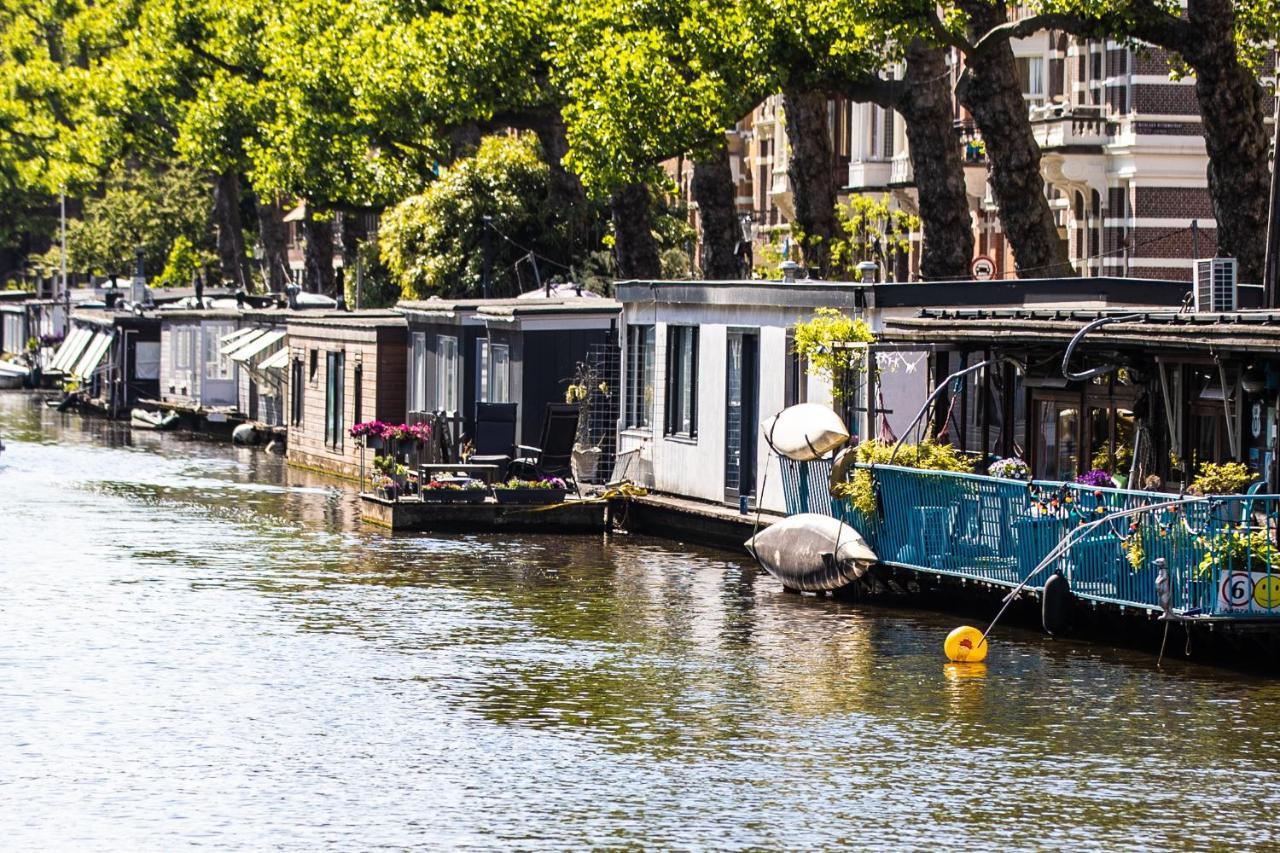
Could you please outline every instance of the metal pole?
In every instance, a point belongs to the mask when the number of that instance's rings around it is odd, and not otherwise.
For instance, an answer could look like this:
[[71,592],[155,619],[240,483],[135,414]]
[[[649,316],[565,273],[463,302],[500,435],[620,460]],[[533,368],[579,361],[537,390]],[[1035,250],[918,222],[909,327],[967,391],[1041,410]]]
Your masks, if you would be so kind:
[[1264,273],[1263,278],[1265,307],[1272,309],[1280,307],[1280,170],[1276,155],[1280,152],[1280,121],[1280,101],[1278,99],[1275,114],[1275,125],[1273,139],[1273,155],[1268,225],[1266,240]]
[[67,251],[66,232],[66,208],[65,187],[60,192],[60,264],[61,286],[63,294],[67,294],[67,272],[66,255]]
[[363,268],[362,257],[357,250],[356,263],[355,300],[355,310],[361,310],[362,296]]
[[482,230],[481,234],[482,248],[482,296],[486,299],[490,297],[490,293],[493,259],[493,250],[491,236],[491,223],[492,217],[485,214],[482,218]]

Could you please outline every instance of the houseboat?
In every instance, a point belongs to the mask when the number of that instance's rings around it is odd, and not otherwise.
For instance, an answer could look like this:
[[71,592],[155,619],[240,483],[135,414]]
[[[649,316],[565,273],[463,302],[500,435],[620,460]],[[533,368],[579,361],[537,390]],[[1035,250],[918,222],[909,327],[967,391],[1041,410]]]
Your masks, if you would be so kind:
[[590,294],[535,291],[514,299],[490,299],[403,301],[396,306],[408,323],[408,407],[410,421],[434,412],[457,417],[460,435],[474,435],[476,403],[517,403],[516,444],[537,445],[547,404],[565,403],[569,385],[590,377],[587,405],[591,414],[588,440],[602,448],[597,470],[611,471],[617,416],[619,368],[617,327],[622,306],[619,302]]
[[290,315],[286,324],[287,346],[262,365],[268,369],[284,369],[287,379],[287,458],[290,464],[348,478],[359,478],[362,467],[362,448],[348,433],[353,424],[376,420],[403,423],[406,412],[407,364],[406,327],[404,315],[393,311],[331,313],[316,317]]
[[[1050,306],[1095,311],[1118,306],[1176,307],[1182,304],[1189,286],[1184,282],[1102,278],[896,284],[799,281],[640,281],[619,283],[616,294],[622,305],[622,394],[618,474],[665,495],[737,507],[745,498],[767,511],[784,512],[787,508],[777,461],[759,439],[761,420],[790,405],[806,401],[832,405],[832,383],[812,375],[793,349],[794,325],[812,319],[819,308],[831,308],[864,321],[875,334],[893,319],[914,316],[924,307],[999,307]],[[881,357],[882,376],[873,388],[864,384],[843,398],[842,412],[856,438],[903,430],[928,393],[930,376],[923,354]]]
[[73,311],[70,328],[49,365],[48,372],[59,381],[72,400],[113,417],[125,416],[143,400],[156,398],[159,390],[160,362],[160,319],[152,313],[104,308],[79,308]]

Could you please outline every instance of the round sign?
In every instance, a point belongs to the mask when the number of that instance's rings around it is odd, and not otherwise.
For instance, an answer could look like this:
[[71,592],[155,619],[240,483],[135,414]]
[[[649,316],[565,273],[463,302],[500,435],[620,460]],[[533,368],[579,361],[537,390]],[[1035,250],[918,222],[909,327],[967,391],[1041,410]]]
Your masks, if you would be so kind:
[[995,262],[990,258],[983,255],[973,259],[970,267],[972,276],[976,279],[981,280],[989,280],[993,278],[995,274]]

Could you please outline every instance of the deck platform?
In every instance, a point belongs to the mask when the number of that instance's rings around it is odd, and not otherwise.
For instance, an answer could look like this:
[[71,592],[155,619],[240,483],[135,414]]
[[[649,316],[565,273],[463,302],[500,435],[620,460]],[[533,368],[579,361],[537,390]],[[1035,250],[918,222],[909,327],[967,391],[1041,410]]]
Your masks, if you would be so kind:
[[438,532],[461,532],[600,533],[608,528],[608,504],[602,501],[567,500],[562,503],[546,506],[503,505],[492,501],[480,504],[425,503],[411,498],[392,501],[367,493],[361,493],[361,512],[363,521],[395,531]]
[[[751,537],[756,528],[757,516],[754,509],[744,516],[735,507],[659,494],[614,500],[612,510],[615,525],[632,533],[657,536],[697,545],[726,548],[741,553],[745,541]],[[762,529],[784,517],[767,511],[759,514],[759,528]]]

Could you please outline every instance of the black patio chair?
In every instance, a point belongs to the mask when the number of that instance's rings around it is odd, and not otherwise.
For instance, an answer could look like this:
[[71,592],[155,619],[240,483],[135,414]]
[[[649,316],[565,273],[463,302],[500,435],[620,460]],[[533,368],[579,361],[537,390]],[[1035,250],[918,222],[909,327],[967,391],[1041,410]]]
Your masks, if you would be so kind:
[[[575,404],[548,403],[542,425],[541,437],[538,448],[519,444],[517,451],[522,455],[511,464],[510,469],[513,475],[527,479],[557,476],[568,481],[572,481],[572,453],[575,442],[580,408]],[[580,494],[578,484],[573,481],[574,489]]]
[[468,461],[472,464],[489,464],[498,466],[496,479],[504,480],[515,453],[515,441],[518,403],[495,403],[477,402],[473,443],[473,454]]

